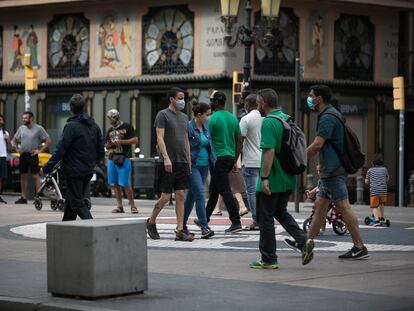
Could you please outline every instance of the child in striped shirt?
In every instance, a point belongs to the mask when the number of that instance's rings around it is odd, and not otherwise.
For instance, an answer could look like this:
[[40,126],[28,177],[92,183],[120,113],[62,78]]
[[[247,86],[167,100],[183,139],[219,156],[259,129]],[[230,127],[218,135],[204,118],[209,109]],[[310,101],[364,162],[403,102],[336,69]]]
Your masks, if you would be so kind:
[[[370,205],[372,209],[372,213],[375,217],[375,221],[374,226],[381,226],[385,220],[384,215],[384,205],[387,199],[387,183],[389,179],[388,171],[384,166],[383,160],[381,155],[375,153],[372,163],[373,167],[370,168],[367,172],[365,183],[370,186]],[[378,208],[380,209],[380,213],[381,217],[379,217]]]

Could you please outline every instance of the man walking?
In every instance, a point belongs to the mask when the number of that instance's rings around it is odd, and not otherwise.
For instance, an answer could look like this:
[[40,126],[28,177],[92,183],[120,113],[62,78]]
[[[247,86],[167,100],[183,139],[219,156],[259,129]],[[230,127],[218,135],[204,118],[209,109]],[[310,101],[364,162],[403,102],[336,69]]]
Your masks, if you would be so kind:
[[246,227],[247,230],[258,230],[259,228],[256,217],[256,191],[260,170],[261,153],[260,144],[261,135],[260,134],[263,118],[257,108],[256,94],[249,94],[245,100],[245,107],[248,113],[248,114],[241,118],[240,123],[241,134],[243,138],[242,169],[243,176],[245,182],[249,205],[252,216],[253,222],[251,225]]
[[44,152],[51,143],[49,136],[43,127],[34,122],[34,114],[30,111],[23,112],[23,125],[20,126],[12,140],[12,145],[15,146],[20,142],[20,147],[16,149],[20,156],[20,160],[19,165],[21,185],[21,197],[14,204],[27,204],[27,192],[28,174],[29,170],[35,184],[36,191],[40,188],[39,167],[39,161],[38,154]]
[[311,86],[309,95],[307,99],[308,107],[312,110],[317,110],[319,114],[318,119],[316,136],[314,140],[307,150],[308,159],[319,153],[320,175],[320,185],[315,204],[315,212],[308,233],[308,237],[307,246],[310,251],[313,247],[313,240],[317,235],[325,220],[329,205],[333,201],[336,207],[342,215],[347,228],[351,235],[354,244],[353,248],[344,254],[339,256],[340,259],[364,259],[369,257],[368,251],[362,240],[359,229],[358,220],[350,205],[348,198],[348,193],[346,184],[347,174],[342,164],[341,158],[341,154],[344,150],[344,127],[339,119],[331,113],[336,114],[340,119],[343,116],[329,103],[331,99],[331,89],[325,85]]
[[242,230],[239,212],[230,185],[229,178],[229,174],[232,170],[237,171],[237,160],[240,156],[242,141],[239,124],[236,117],[225,109],[226,96],[223,92],[215,91],[210,98],[210,104],[213,110],[215,111],[211,117],[209,125],[209,129],[217,159],[215,163],[214,167],[211,171],[210,194],[206,209],[208,222],[218,201],[219,194],[221,195],[228,211],[231,222],[231,226],[224,231],[227,233],[235,233]]
[[102,134],[100,129],[95,122],[93,118],[84,113],[85,100],[83,96],[79,94],[74,94],[70,100],[70,108],[72,116],[68,119],[63,131],[62,135],[51,158],[42,169],[43,174],[49,173],[58,162],[62,160],[62,165],[61,170],[66,179],[67,187],[64,210],[63,221],[75,220],[78,216],[82,219],[91,219],[92,215],[85,204],[85,198],[87,187],[92,177],[94,168],[98,161],[104,158],[104,147]]
[[[9,133],[5,130],[5,123],[4,116],[0,114],[0,192],[2,189],[2,180],[7,177],[7,153],[10,146],[11,145]],[[0,195],[0,203],[7,203]]]
[[[306,233],[300,228],[295,220],[287,210],[288,197],[295,186],[295,176],[285,172],[281,165],[277,156],[281,149],[282,145],[282,140],[284,127],[281,121],[271,116],[275,116],[286,120],[290,117],[283,113],[279,107],[277,93],[271,89],[262,89],[257,95],[258,109],[263,116],[267,116],[263,121],[261,129],[261,141],[260,146],[263,151],[262,156],[260,174],[260,178],[257,187],[257,218],[260,229],[260,238],[259,247],[262,259],[251,263],[250,267],[256,269],[278,269],[278,264],[276,250],[276,246],[274,222],[274,217],[283,227],[298,243],[298,248],[302,250],[302,258],[306,253]],[[312,258],[308,258],[307,262],[301,262],[305,264],[309,263]]]
[[175,198],[176,204],[175,208],[177,223],[176,236],[175,241],[193,241],[195,237],[183,229],[185,189],[189,189],[190,183],[191,166],[190,147],[188,137],[188,117],[181,111],[185,108],[184,91],[178,88],[172,88],[167,92],[167,96],[169,104],[168,108],[162,110],[157,114],[154,125],[156,129],[157,142],[162,161],[160,168],[159,181],[159,189],[161,192],[161,196],[154,207],[151,217],[147,219],[147,227],[148,235],[153,239],[160,239],[156,226],[156,219],[160,212],[169,201],[172,192],[175,191]]
[[114,109],[110,109],[107,114],[112,126],[108,131],[106,135],[106,147],[109,153],[108,165],[107,169],[108,173],[108,184],[113,185],[117,204],[116,208],[112,210],[112,213],[124,213],[124,210],[122,200],[122,191],[121,187],[124,189],[129,202],[131,213],[136,214],[138,211],[134,202],[134,195],[133,190],[130,184],[131,162],[130,163],[131,151],[131,146],[138,143],[138,138],[135,133],[134,128],[129,124],[120,120],[120,116],[118,110]]

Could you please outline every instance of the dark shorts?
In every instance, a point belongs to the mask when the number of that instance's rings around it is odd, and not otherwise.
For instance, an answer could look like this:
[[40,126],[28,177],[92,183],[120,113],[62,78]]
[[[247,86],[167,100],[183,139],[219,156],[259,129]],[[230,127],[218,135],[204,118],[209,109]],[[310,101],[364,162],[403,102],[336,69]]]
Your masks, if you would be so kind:
[[0,157],[0,179],[6,178],[7,176],[7,158],[5,157]]
[[175,190],[184,190],[189,188],[190,184],[190,174],[189,165],[186,163],[173,163],[173,169],[171,173],[165,171],[164,164],[165,163],[161,162],[159,164],[158,189],[161,193],[171,193]]
[[20,173],[28,174],[30,168],[31,175],[32,174],[38,174],[40,170],[39,165],[39,160],[38,155],[34,155],[34,156],[29,153],[22,153],[20,156],[19,165]]

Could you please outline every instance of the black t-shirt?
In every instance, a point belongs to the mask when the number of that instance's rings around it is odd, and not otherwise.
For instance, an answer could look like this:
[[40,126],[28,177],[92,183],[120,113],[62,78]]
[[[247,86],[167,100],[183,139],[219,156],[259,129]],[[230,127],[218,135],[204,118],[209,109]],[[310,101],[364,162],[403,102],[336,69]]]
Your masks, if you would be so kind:
[[[120,126],[116,128],[112,127],[108,130],[106,137],[106,142],[110,142],[112,140],[118,139],[123,140],[127,140],[132,138],[136,136],[134,129],[130,124],[124,122]],[[112,148],[108,150],[110,156],[113,154],[121,154],[128,158],[132,157],[131,156],[131,145],[120,145],[120,146]]]

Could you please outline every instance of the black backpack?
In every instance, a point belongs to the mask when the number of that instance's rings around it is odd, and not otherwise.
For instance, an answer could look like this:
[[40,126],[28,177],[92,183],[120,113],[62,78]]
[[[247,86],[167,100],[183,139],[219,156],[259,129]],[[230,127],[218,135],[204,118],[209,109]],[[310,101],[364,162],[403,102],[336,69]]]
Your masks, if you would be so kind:
[[275,115],[268,115],[267,118],[273,118],[279,120],[282,124],[284,129],[283,132],[281,145],[280,152],[276,154],[281,165],[284,171],[290,174],[298,175],[302,173],[306,170],[307,160],[307,146],[305,136],[301,129],[298,127],[293,118],[289,117],[286,121],[282,118]]
[[336,118],[340,120],[344,127],[344,152],[341,154],[334,144],[331,144],[334,148],[338,156],[341,160],[344,167],[347,173],[351,174],[355,174],[365,163],[365,156],[362,152],[360,143],[357,136],[353,130],[347,125],[342,117],[335,113],[331,112],[326,112],[323,114],[327,114],[335,116]]

